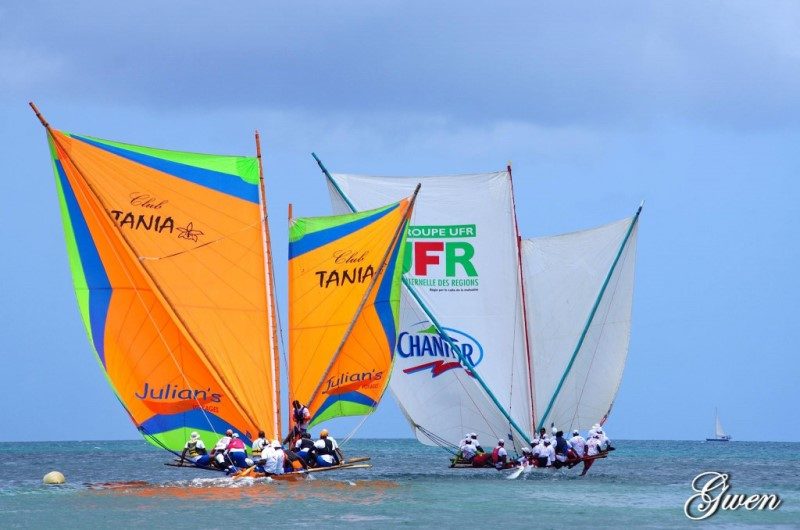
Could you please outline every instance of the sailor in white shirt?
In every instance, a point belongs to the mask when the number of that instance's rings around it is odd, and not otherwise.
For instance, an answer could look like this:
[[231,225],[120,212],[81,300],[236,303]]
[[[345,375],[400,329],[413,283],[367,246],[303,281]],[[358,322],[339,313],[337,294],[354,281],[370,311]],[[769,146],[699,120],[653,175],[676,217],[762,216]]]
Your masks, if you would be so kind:
[[506,464],[508,456],[507,452],[504,446],[504,440],[500,439],[497,446],[493,449],[492,458],[492,462],[497,469],[502,469]]
[[602,428],[598,428],[596,432],[600,438],[600,450],[605,451],[610,450],[611,446],[610,440],[607,436]]
[[223,437],[220,438],[212,450],[212,455],[217,466],[221,469],[226,469],[230,461],[226,462],[226,457],[225,453],[233,435],[232,429],[228,429]]
[[278,454],[273,444],[266,443],[261,453],[261,460],[259,463],[265,473],[270,474],[276,474],[278,467]]
[[586,441],[580,434],[578,430],[574,430],[572,433],[573,435],[569,442],[577,456],[581,458],[585,455]]
[[461,448],[461,458],[470,462],[476,456],[478,452],[476,447],[472,443],[470,439],[464,441],[464,444]]
[[474,433],[470,433],[471,444],[475,447],[478,452],[483,452],[483,449],[480,444],[477,434],[473,432]]
[[601,440],[599,434],[595,434],[587,440],[586,445],[586,456],[592,457],[598,455],[600,451]]
[[545,438],[542,443],[543,447],[540,449],[538,459],[539,467],[546,467],[552,465],[555,459],[555,452],[553,448],[549,439]]

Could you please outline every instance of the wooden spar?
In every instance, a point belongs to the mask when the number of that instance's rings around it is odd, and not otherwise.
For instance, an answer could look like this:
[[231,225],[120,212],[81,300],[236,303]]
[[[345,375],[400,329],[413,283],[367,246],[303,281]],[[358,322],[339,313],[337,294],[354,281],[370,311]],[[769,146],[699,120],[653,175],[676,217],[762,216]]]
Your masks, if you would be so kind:
[[264,250],[266,258],[265,269],[265,291],[269,324],[269,346],[272,371],[273,401],[273,428],[278,440],[282,439],[281,426],[280,397],[280,377],[279,354],[277,335],[277,309],[275,301],[275,290],[274,273],[268,219],[267,200],[264,181],[262,158],[259,132],[255,130],[256,153],[259,173],[259,187],[261,214],[262,235]]
[[528,330],[528,323],[525,285],[522,260],[521,249],[522,238],[519,232],[514,193],[511,162],[509,161],[507,165],[507,169],[511,185],[512,208],[514,215],[514,219],[518,260],[519,280],[521,292],[524,333],[525,347],[528,376],[528,384],[530,396],[531,414],[531,433],[535,434],[536,420],[535,422],[536,406],[534,380],[531,362],[531,351]]
[[46,121],[36,105],[31,101],[29,101],[29,105],[33,110],[36,116],[44,127],[49,131],[50,130],[50,126],[48,122]]
[[[362,312],[369,296],[377,283],[378,279],[385,268],[394,246],[402,236],[402,232],[406,222],[409,218],[422,184],[417,184],[402,219],[394,233],[391,243],[385,252],[382,258],[380,267],[371,281],[340,343],[330,361],[323,374],[327,374],[336,361],[355,325],[356,320]],[[309,404],[312,402],[324,383],[324,378],[320,380],[308,399]]]

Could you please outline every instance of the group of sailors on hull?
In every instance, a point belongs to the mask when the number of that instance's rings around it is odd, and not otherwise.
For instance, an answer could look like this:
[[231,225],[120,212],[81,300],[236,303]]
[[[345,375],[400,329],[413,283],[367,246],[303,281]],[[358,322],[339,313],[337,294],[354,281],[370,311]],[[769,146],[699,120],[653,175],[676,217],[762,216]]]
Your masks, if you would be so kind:
[[213,467],[231,474],[243,469],[252,468],[259,473],[274,475],[316,467],[329,467],[338,465],[344,461],[344,457],[335,439],[329,435],[327,429],[321,429],[319,439],[313,440],[307,429],[310,415],[306,407],[295,401],[293,405],[293,417],[295,424],[291,432],[283,442],[277,440],[267,441],[264,431],[260,431],[257,439],[253,441],[251,452],[248,456],[246,445],[237,434],[229,428],[209,453],[197,432],[192,432],[180,457],[180,464],[187,460],[200,467]]
[[570,468],[584,461],[584,475],[595,458],[614,449],[609,438],[599,424],[594,424],[585,439],[578,430],[573,430],[571,438],[567,439],[562,431],[553,427],[550,437],[545,428],[541,428],[532,441],[531,447],[521,448],[522,455],[516,459],[509,459],[504,440],[500,439],[490,454],[485,452],[480,444],[476,433],[468,433],[460,443],[459,452],[452,464],[470,464],[474,467],[494,467],[498,469],[521,466],[548,467],[559,468],[565,466]]

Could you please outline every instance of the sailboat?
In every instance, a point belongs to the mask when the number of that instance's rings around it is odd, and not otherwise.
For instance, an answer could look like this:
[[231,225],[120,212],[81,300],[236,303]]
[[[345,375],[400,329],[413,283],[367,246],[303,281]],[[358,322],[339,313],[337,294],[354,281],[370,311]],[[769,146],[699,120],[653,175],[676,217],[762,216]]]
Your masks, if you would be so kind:
[[641,205],[631,217],[601,227],[558,236],[524,239],[519,235],[510,166],[494,173],[407,178],[329,173],[319,158],[314,155],[327,180],[334,212],[358,211],[407,193],[416,182],[422,183],[413,225],[409,229],[402,301],[401,327],[390,388],[418,440],[455,453],[465,434],[477,434],[479,440],[506,440],[506,447],[519,453],[541,429],[586,430],[595,424],[604,424],[612,408],[627,358],[630,331],[636,246]]
[[[278,320],[266,199],[258,133],[255,157],[213,155],[157,149],[64,132],[51,127],[32,102],[31,106],[47,132],[72,275],[81,317],[102,372],[134,425],[148,442],[178,456],[193,431],[210,449],[229,428],[249,447],[260,430],[270,439],[282,440]],[[404,258],[403,240],[416,197],[412,196],[368,212],[328,217],[294,219],[290,230],[290,298],[289,397],[308,403],[314,424],[343,415],[365,413],[377,404],[386,388],[398,322],[400,266]],[[373,374],[372,379],[354,386],[355,372]]]
[[713,438],[706,438],[706,441],[713,442],[726,442],[730,441],[732,437],[725,432],[720,421],[717,409],[715,407],[715,433]]

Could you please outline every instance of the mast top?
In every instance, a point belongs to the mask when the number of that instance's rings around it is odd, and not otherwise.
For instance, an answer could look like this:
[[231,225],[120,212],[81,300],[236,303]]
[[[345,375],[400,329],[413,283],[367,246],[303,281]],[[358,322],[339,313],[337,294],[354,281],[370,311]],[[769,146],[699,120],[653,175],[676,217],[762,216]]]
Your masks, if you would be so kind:
[[41,113],[36,105],[31,101],[29,101],[29,106],[30,106],[41,123],[48,131],[50,130],[50,126]]

